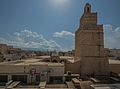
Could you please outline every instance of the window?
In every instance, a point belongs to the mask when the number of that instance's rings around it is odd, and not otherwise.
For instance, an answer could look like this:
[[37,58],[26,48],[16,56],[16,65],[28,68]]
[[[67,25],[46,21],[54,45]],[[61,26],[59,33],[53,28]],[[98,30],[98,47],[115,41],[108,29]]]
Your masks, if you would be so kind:
[[87,12],[90,12],[90,8],[88,6],[87,8]]

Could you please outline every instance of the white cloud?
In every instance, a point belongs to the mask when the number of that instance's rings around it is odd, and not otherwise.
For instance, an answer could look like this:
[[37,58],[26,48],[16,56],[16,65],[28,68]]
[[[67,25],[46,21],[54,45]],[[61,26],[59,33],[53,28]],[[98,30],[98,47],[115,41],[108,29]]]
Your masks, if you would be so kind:
[[58,44],[53,40],[48,40],[44,38],[42,34],[38,34],[37,32],[33,32],[29,30],[25,30],[27,29],[24,30],[19,32],[15,32],[14,35],[13,39],[8,39],[10,40],[0,38],[0,43],[5,43],[9,45],[13,45],[15,47],[23,48],[34,49],[49,50],[61,50],[61,46]]
[[75,33],[74,33],[67,31],[59,31],[61,32],[57,32],[53,33],[53,36],[56,41],[57,42],[63,47],[63,51],[67,51],[72,50],[74,49],[75,37]]
[[112,31],[113,29],[112,25],[108,24],[104,25],[103,26],[104,30],[107,30],[105,29],[110,30]]
[[120,31],[120,27],[118,27],[114,30],[116,31]]
[[110,48],[120,48],[120,27],[118,27],[114,29],[113,29],[112,25],[104,25],[105,39],[105,47]]
[[[34,32],[26,29],[19,32],[15,32],[13,35],[13,38],[8,39],[2,38],[0,36],[0,43],[5,43],[9,45],[13,45],[15,47],[23,48],[34,49],[49,50],[69,50],[71,46],[73,46],[72,49],[74,48],[74,40],[75,34],[71,32],[67,31],[55,32],[52,36],[56,38],[56,42],[55,40],[54,42],[55,38],[54,40],[49,40],[45,39],[45,37],[41,34],[36,33],[38,32]],[[106,25],[104,25],[105,43],[105,47],[110,48],[120,48],[120,27],[118,27],[114,29],[113,29],[112,25],[108,24]],[[62,39],[57,39],[60,38],[65,38],[64,40]],[[60,47],[62,46],[63,48]]]
[[74,33],[67,31],[62,31],[60,32],[55,32],[53,35],[53,37],[58,37],[62,38],[70,36],[74,37],[76,35]]
[[21,32],[22,35],[26,35],[26,37],[33,37],[33,38],[41,36],[41,35],[35,32],[33,32],[29,30],[26,30],[26,29],[22,31]]

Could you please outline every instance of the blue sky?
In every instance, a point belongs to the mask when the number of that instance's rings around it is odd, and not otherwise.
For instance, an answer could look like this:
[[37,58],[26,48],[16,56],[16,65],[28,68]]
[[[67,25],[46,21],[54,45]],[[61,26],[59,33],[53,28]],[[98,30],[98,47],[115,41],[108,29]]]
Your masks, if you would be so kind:
[[80,17],[83,13],[83,10],[85,3],[89,2],[92,6],[92,11],[94,12],[98,12],[98,23],[104,25],[105,37],[105,47],[110,48],[120,48],[120,35],[119,37],[120,31],[120,14],[119,10],[120,6],[120,1],[118,0],[67,0],[0,0],[0,43],[6,43],[15,47],[26,48],[31,48],[46,50],[69,50],[74,49],[74,33],[79,25],[79,21]]

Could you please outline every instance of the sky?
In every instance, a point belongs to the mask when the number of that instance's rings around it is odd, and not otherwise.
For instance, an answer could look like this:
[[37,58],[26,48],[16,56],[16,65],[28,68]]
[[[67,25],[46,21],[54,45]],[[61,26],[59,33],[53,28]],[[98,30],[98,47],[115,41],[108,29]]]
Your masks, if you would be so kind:
[[74,49],[75,42],[74,41],[74,34],[77,29],[79,25],[80,17],[82,16],[85,3],[90,3],[92,6],[92,11],[94,12],[98,12],[98,24],[103,24],[104,28],[104,35],[105,43],[104,41],[105,47],[106,48],[120,48],[120,10],[119,12],[120,4],[120,0],[0,0],[0,43],[5,43],[12,46],[25,49],[49,50],[57,50],[66,51]]

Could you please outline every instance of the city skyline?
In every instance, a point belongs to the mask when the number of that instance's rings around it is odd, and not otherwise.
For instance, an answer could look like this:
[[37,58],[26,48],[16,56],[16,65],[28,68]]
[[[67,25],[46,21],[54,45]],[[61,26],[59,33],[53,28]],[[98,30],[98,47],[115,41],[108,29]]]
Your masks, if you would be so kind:
[[21,1],[13,0],[10,1],[6,0],[1,0],[0,3],[0,30],[1,28],[0,37],[0,43],[6,43],[15,47],[31,49],[53,50],[64,50],[62,51],[70,50],[74,49],[74,33],[77,29],[79,25],[80,16],[82,15],[85,3],[89,2],[92,6],[93,10],[98,12],[98,22],[99,24],[103,24],[105,33],[105,47],[110,48],[120,48],[119,43],[120,41],[119,37],[120,39],[119,33],[120,35],[120,29],[119,25],[120,21],[119,19],[120,13],[118,12],[119,4],[120,1],[111,1],[113,0],[105,1],[101,0],[97,1],[85,0],[46,0],[35,0],[37,1],[31,0],[19,0]]

